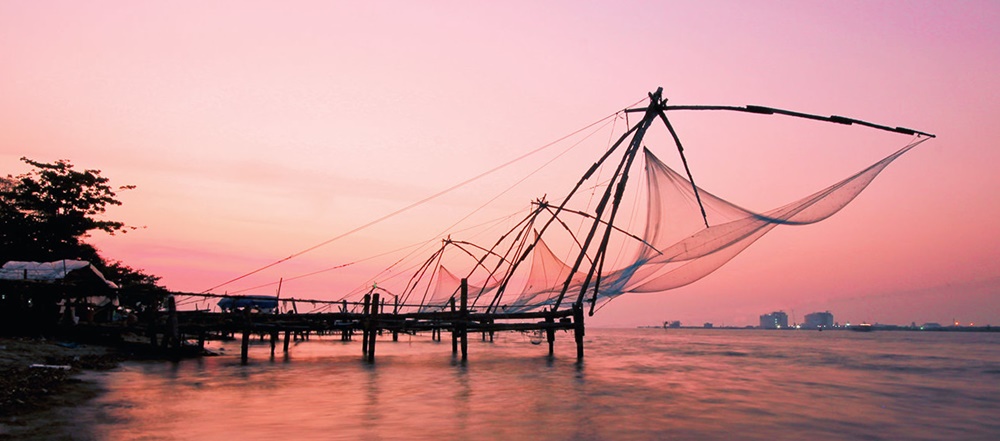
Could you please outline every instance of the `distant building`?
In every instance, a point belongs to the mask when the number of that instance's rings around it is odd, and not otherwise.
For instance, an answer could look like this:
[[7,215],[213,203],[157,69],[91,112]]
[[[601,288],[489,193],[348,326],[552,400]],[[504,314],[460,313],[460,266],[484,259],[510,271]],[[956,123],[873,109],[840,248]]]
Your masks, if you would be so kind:
[[805,321],[802,325],[802,328],[812,329],[829,328],[833,327],[834,323],[833,315],[828,311],[824,312],[814,312],[805,316]]
[[709,322],[705,322],[703,326],[705,328],[712,328],[714,327],[713,323]]
[[767,314],[760,315],[760,327],[764,329],[783,329],[788,328],[788,319],[787,314],[782,311],[778,311]]

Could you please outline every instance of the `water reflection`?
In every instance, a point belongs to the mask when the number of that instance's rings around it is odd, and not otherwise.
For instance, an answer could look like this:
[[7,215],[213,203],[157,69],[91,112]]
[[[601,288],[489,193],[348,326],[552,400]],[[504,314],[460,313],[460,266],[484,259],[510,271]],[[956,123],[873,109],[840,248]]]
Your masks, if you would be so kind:
[[366,398],[365,396],[365,409],[363,421],[370,427],[377,427],[380,419],[379,399],[380,395],[378,370],[373,364],[367,363],[363,363],[361,369],[366,373],[365,386]]
[[97,377],[110,391],[77,411],[77,422],[100,439],[384,439],[661,439],[665,438],[754,439],[822,437],[880,439],[988,438],[1000,431],[994,416],[1000,413],[1000,359],[997,334],[966,335],[891,333],[882,334],[721,331],[594,330],[588,330],[586,362],[577,363],[572,338],[557,339],[555,357],[547,356],[547,347],[530,345],[515,334],[498,334],[494,343],[470,339],[469,360],[464,363],[450,356],[450,344],[404,335],[398,343],[381,339],[375,364],[363,362],[358,345],[319,338],[291,347],[289,354],[271,361],[268,342],[252,346],[249,366],[239,365],[238,348],[224,351],[236,355],[168,363],[128,363],[119,371]]

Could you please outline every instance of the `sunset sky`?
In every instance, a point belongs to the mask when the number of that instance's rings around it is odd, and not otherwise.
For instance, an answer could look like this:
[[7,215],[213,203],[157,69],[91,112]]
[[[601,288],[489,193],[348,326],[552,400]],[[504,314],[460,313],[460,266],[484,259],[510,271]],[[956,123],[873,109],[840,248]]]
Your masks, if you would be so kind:
[[[343,234],[532,151],[631,105],[661,85],[670,104],[755,104],[912,128],[938,135],[895,162],[845,210],[817,225],[777,228],[717,272],[692,285],[664,293],[626,295],[608,304],[588,324],[627,327],[678,319],[685,324],[747,325],[763,313],[782,309],[801,321],[806,313],[830,310],[839,322],[1000,324],[1000,3],[994,1],[416,2],[65,2],[0,0],[0,174],[26,173],[21,156],[45,162],[68,158],[79,168],[96,168],[118,185],[134,184],[108,216],[142,228],[124,235],[91,237],[105,256],[157,275],[172,290],[198,292]],[[285,283],[282,296],[335,299],[362,286],[421,242],[436,242],[443,229],[476,212],[452,231],[526,210],[531,199],[564,195],[625,124],[620,119],[558,158],[572,143],[563,142],[418,207],[216,291],[233,292],[349,263],[353,265]],[[674,120],[699,185],[744,207],[763,212],[809,194],[858,171],[910,142],[910,136],[774,116],[677,112]],[[650,138],[649,147],[675,169],[680,161],[661,133]],[[496,195],[555,157],[555,162],[481,210]],[[276,285],[251,291],[271,295]]]

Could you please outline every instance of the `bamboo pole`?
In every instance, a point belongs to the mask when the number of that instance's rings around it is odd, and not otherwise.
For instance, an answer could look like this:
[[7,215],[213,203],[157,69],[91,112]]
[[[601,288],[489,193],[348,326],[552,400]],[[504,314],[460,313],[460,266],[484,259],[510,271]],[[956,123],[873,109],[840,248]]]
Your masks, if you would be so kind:
[[169,334],[169,338],[165,337],[164,339],[166,344],[168,342],[172,349],[173,355],[175,356],[179,355],[180,349],[180,339],[178,319],[176,303],[175,297],[171,295],[167,298]]
[[583,343],[585,331],[584,324],[584,314],[582,305],[578,304],[573,305],[574,334],[577,350],[577,357],[578,361],[582,361],[584,356],[584,348]]
[[368,343],[369,347],[367,351],[367,359],[369,363],[373,363],[375,359],[376,336],[378,328],[379,302],[379,294],[375,292],[372,296],[372,307],[368,325],[369,331]]
[[370,333],[368,325],[368,317],[370,313],[371,301],[371,294],[369,293],[364,296],[362,323],[362,330],[363,334],[362,345],[362,354],[367,356],[368,348],[368,341],[370,337]]
[[[454,356],[458,353],[458,345],[457,330],[454,323],[452,323],[452,350]],[[456,310],[456,306],[454,296],[450,300],[451,311],[453,314]]]
[[[555,328],[546,328],[546,333],[548,345],[548,353],[549,357],[555,356],[554,355]],[[545,319],[546,324],[553,325],[555,320],[553,316],[547,316]]]
[[278,336],[277,331],[272,330],[270,333],[270,337],[269,341],[270,345],[270,355],[273,360],[276,350],[276,343]]
[[[398,314],[399,304],[399,298],[398,296],[394,296],[394,303],[393,310],[392,314],[394,315]],[[392,338],[394,342],[398,342],[398,329],[394,328],[392,332]]]
[[245,365],[248,364],[248,354],[250,334],[251,334],[249,327],[245,327],[243,331],[241,346],[241,364]]
[[468,321],[468,281],[464,277],[461,281],[460,313],[461,315],[458,324],[461,342],[462,362],[466,361],[468,354],[468,337],[467,333]]

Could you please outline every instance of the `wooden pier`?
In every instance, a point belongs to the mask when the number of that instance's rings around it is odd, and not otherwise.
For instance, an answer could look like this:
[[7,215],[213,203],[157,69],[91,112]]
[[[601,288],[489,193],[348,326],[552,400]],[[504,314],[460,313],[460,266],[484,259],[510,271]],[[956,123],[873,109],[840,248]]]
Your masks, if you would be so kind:
[[[352,341],[357,334],[361,335],[361,355],[368,362],[374,363],[378,339],[387,337],[397,342],[399,334],[431,333],[432,338],[439,341],[443,332],[451,333],[452,353],[463,361],[468,359],[468,335],[478,333],[491,341],[496,332],[542,332],[546,336],[549,356],[553,355],[556,330],[573,331],[579,361],[584,357],[584,310],[575,304],[570,309],[512,313],[496,312],[475,312],[468,307],[468,286],[464,278],[457,303],[453,298],[446,310],[434,311],[400,312],[401,305],[386,305],[377,293],[366,294],[361,302],[322,302],[342,305],[340,312],[294,313],[255,313],[247,309],[225,312],[193,311],[177,311],[172,295],[167,301],[166,315],[146,324],[146,331],[152,345],[180,350],[184,341],[197,341],[201,348],[207,339],[241,336],[241,360],[245,365],[249,360],[249,342],[253,335],[269,339],[272,357],[281,341],[282,352],[288,352],[292,338],[306,338],[310,335],[340,335],[343,341]],[[175,296],[201,296],[239,298],[235,296],[175,293]],[[353,307],[361,312],[350,312],[347,307]]]

